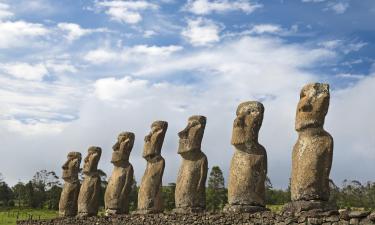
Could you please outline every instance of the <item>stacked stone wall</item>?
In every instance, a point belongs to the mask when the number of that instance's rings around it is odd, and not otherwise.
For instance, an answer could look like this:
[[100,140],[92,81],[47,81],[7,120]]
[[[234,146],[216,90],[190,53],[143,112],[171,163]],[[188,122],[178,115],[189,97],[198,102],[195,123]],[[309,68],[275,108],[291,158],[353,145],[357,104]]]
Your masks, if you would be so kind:
[[18,221],[16,225],[204,225],[257,225],[275,225],[299,224],[314,225],[320,224],[327,225],[360,225],[375,224],[375,212],[372,213],[368,211],[354,211],[352,212],[344,211],[339,214],[331,214],[326,213],[318,214],[312,212],[296,216],[292,216],[282,215],[271,212],[262,212],[253,214],[247,213],[242,213],[238,214],[234,213],[203,213],[181,214],[169,213],[141,215],[123,215],[108,217],[71,218],[61,218],[49,220],[22,221]]

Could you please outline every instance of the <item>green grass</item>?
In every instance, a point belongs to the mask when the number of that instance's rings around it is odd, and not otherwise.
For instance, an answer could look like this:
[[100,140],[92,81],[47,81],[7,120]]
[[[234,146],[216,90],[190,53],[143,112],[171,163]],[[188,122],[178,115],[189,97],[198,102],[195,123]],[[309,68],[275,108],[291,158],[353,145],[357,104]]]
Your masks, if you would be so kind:
[[282,209],[284,205],[267,205],[266,207],[270,209],[272,212],[276,212],[277,213],[281,212]]
[[0,225],[15,225],[17,220],[26,220],[31,218],[32,216],[32,219],[49,219],[58,217],[58,212],[53,210],[39,209],[22,209],[14,208],[12,209],[0,209]]

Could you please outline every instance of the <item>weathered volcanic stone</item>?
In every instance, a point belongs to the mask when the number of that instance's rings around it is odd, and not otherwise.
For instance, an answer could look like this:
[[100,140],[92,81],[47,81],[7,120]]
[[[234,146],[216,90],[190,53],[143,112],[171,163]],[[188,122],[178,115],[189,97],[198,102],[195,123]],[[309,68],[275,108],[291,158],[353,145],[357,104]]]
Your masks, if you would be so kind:
[[81,153],[77,152],[69,152],[67,158],[67,160],[62,167],[63,171],[62,177],[64,181],[64,185],[62,190],[60,199],[59,204],[59,217],[67,217],[76,216],[78,208],[77,202],[80,188],[80,183],[78,177],[79,170],[82,157],[81,158]]
[[101,181],[97,167],[100,159],[102,150],[98,147],[93,146],[88,149],[88,154],[84,160],[83,172],[85,176],[82,183],[78,199],[78,216],[81,217],[92,216],[96,216],[98,212],[99,204],[99,198]]
[[183,159],[178,175],[175,193],[175,200],[176,208],[174,211],[178,213],[183,213],[200,212],[204,210],[206,205],[205,198],[205,186],[208,169],[208,164],[206,155],[201,150],[201,144],[206,123],[206,117],[202,116],[193,116],[188,119],[188,124],[186,128],[177,134],[180,138],[179,143],[178,154],[180,154]]
[[139,214],[143,214],[156,213],[163,211],[163,204],[161,196],[162,177],[164,172],[165,165],[165,161],[161,155],[161,150],[166,132],[169,124],[165,121],[155,121],[151,126],[151,131],[145,138],[145,142],[144,147],[143,156],[147,161],[147,166],[144,174],[142,179],[138,195],[138,209],[135,213]]
[[[248,213],[199,213],[183,214],[167,213],[159,214],[137,215],[119,215],[111,217],[91,217],[82,219],[69,217],[65,218],[60,218],[49,220],[31,220],[17,221],[17,225],[126,225],[207,225],[261,225],[298,225],[296,224],[303,225],[349,225],[348,221],[341,219],[337,216],[326,215],[325,213],[310,215],[304,214],[300,216],[287,216],[276,213],[266,211],[252,214]],[[364,218],[351,218],[352,222],[357,222],[350,224],[367,225],[373,225],[375,222],[371,221],[368,217]]]
[[105,202],[105,211],[106,215],[121,214],[125,214],[129,212],[129,194],[130,194],[134,171],[132,166],[129,162],[129,157],[134,144],[135,137],[134,133],[128,132],[124,132],[119,135],[116,143],[113,147],[112,159],[111,162],[114,166],[114,169],[108,183],[105,194],[104,198]]
[[264,111],[264,107],[260,102],[252,101],[244,102],[239,105],[236,112],[237,118],[234,120],[232,138],[231,144],[235,147],[235,152],[231,162],[228,186],[228,204],[224,209],[225,212],[254,212],[266,210],[265,205],[265,182],[267,174],[267,154],[265,149],[258,141],[258,134],[262,124]]
[[[332,164],[333,150],[333,140],[330,134],[323,129],[325,117],[328,111],[330,95],[328,84],[314,83],[303,87],[300,96],[300,100],[297,107],[295,128],[299,135],[297,142],[293,148],[292,162],[291,189],[291,196],[292,204],[297,206],[295,211],[300,211],[300,204],[303,204],[305,209],[306,204],[310,204],[314,209],[317,206],[325,210],[332,210],[334,206],[327,204],[329,197],[329,176]],[[294,207],[289,206],[289,211]]]

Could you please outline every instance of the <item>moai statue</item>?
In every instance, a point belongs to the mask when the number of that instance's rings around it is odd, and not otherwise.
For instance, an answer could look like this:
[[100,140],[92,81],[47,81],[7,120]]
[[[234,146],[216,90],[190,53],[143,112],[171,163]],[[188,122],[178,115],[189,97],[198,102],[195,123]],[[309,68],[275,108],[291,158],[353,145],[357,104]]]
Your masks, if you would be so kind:
[[92,216],[96,216],[98,212],[99,204],[99,198],[101,182],[99,174],[97,167],[100,159],[102,150],[98,147],[93,146],[88,149],[88,154],[84,160],[83,173],[85,176],[82,183],[78,199],[78,216],[81,217]]
[[266,210],[265,205],[265,182],[267,174],[267,154],[265,149],[258,141],[258,134],[262,124],[264,112],[264,107],[260,102],[252,101],[244,102],[239,105],[236,112],[237,117],[234,121],[231,144],[236,148],[231,162],[228,186],[228,203],[223,210],[226,212],[246,212],[251,213]]
[[151,132],[145,137],[145,141],[143,155],[147,162],[147,166],[144,174],[142,179],[138,195],[138,209],[136,213],[141,214],[158,213],[163,211],[163,204],[161,195],[162,177],[164,172],[165,164],[165,160],[161,155],[161,151],[165,135],[167,130],[168,124],[166,121],[154,121],[151,126]]
[[111,162],[114,166],[114,169],[108,183],[104,197],[105,201],[105,212],[107,216],[117,214],[127,214],[129,211],[129,194],[131,190],[131,186],[133,181],[133,173],[134,173],[132,165],[129,162],[129,158],[131,151],[133,147],[135,137],[134,133],[128,132],[124,132],[118,135],[118,139],[116,143],[112,148],[113,148],[112,158]]
[[77,152],[69,152],[67,157],[67,161],[62,165],[63,172],[62,177],[64,181],[64,185],[62,190],[60,199],[59,204],[59,217],[69,217],[76,216],[78,208],[77,202],[80,188],[80,183],[78,177],[79,170],[82,157],[81,158],[81,153]]
[[330,134],[323,129],[325,118],[328,111],[330,96],[328,84],[314,83],[303,86],[300,96],[300,100],[297,107],[295,128],[299,135],[292,154],[291,194],[291,198],[292,202],[287,204],[284,208],[284,211],[291,212],[296,212],[307,211],[312,209],[316,209],[326,211],[335,209],[335,206],[328,203],[329,195],[329,176],[331,168],[333,155],[333,139]]
[[201,144],[206,123],[206,117],[202,116],[191,116],[188,120],[188,124],[185,129],[178,133],[179,139],[178,155],[179,153],[183,159],[178,175],[176,186],[175,195],[176,213],[189,213],[202,212],[205,208],[206,204],[205,200],[205,186],[208,169],[208,164],[206,155],[201,150]]

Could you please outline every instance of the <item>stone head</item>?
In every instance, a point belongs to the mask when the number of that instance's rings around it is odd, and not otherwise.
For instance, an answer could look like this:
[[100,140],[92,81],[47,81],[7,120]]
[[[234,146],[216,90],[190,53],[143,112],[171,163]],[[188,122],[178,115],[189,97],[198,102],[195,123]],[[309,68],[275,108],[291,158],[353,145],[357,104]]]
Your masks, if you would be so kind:
[[112,148],[113,150],[111,162],[112,163],[116,166],[119,166],[124,163],[128,161],[131,152],[134,144],[135,135],[131,132],[123,132],[118,135],[117,141]]
[[306,128],[322,128],[324,124],[325,117],[328,111],[330,97],[329,88],[329,84],[315,83],[311,83],[313,84],[308,84],[303,87],[300,94],[300,99],[297,108],[295,126],[296,131],[301,131]]
[[236,117],[233,124],[233,128],[231,144],[240,150],[246,148],[246,144],[256,141],[258,141],[258,135],[260,128],[262,124],[264,112],[264,107],[262,103],[255,101],[248,101],[240,104],[237,109],[236,113]]
[[83,173],[85,174],[89,174],[97,171],[98,162],[99,162],[101,156],[102,150],[100,147],[92,146],[88,148],[88,154],[85,158],[84,160]]
[[152,158],[158,155],[160,155],[164,139],[168,126],[168,122],[164,121],[154,121],[151,126],[151,130],[149,134],[145,136],[144,141],[145,141],[143,153],[143,157],[147,160]]
[[206,124],[206,118],[205,116],[195,115],[196,116],[192,116],[188,119],[188,123],[187,126],[183,130],[178,133],[179,138],[179,143],[178,154],[182,154],[190,152],[194,152],[201,151],[201,145],[203,137]]
[[65,179],[63,180],[68,182],[70,181],[74,181],[78,180],[78,175],[80,167],[81,160],[82,158],[81,153],[77,152],[69,152],[67,157],[67,161],[64,163],[62,167],[63,171],[62,178]]

